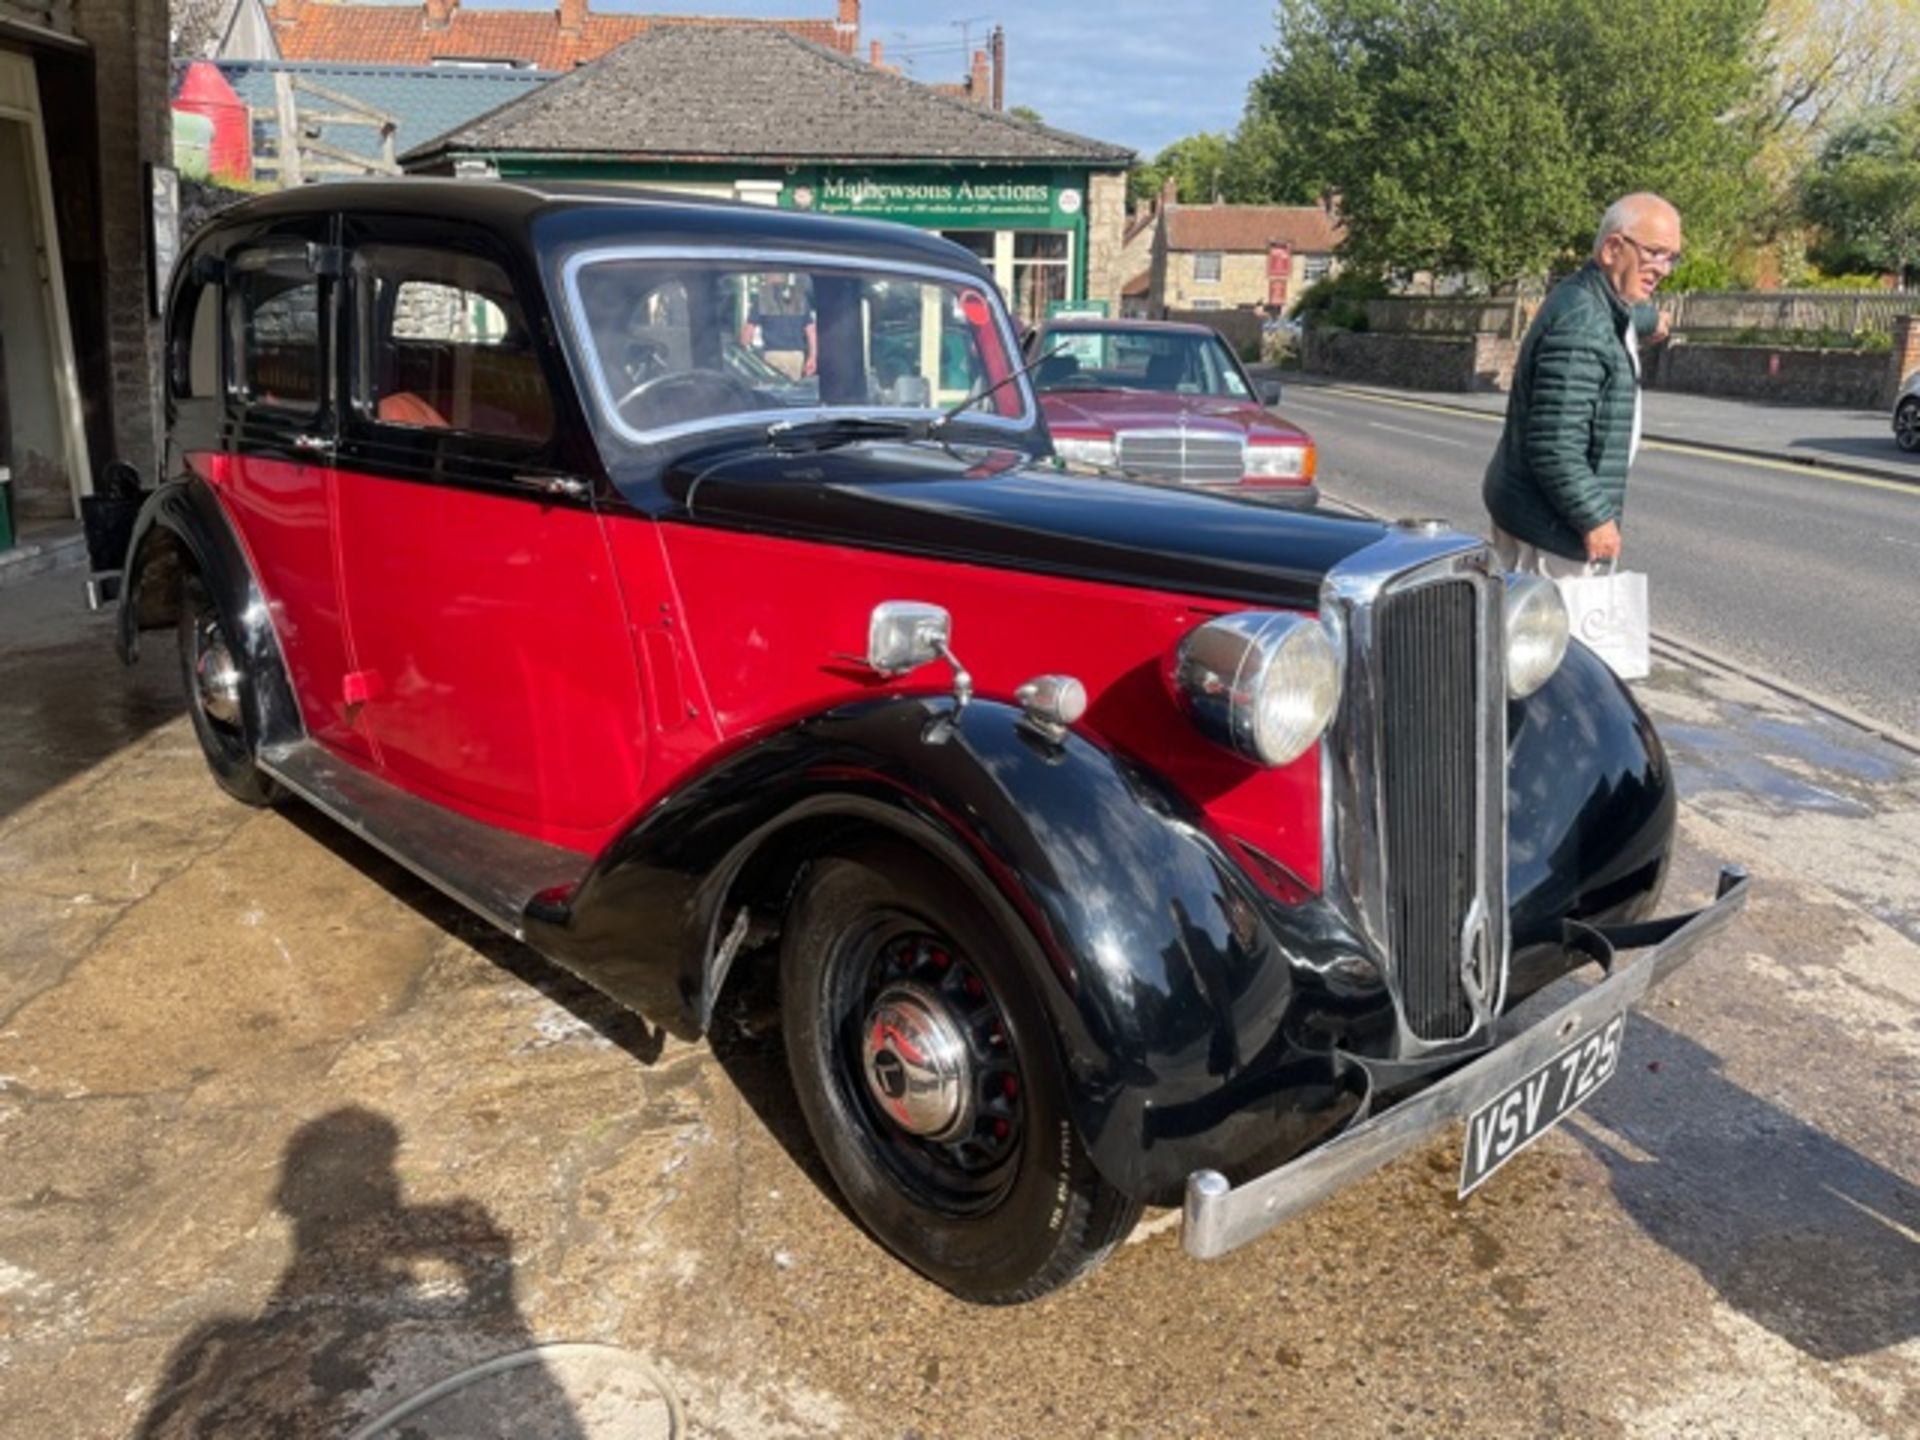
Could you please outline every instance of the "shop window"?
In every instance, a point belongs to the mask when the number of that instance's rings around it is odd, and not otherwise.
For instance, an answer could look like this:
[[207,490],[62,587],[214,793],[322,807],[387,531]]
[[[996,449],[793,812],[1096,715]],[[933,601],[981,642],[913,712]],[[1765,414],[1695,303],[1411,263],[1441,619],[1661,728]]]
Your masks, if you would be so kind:
[[1067,301],[1071,292],[1071,243],[1068,233],[1057,231],[1016,232],[1014,240],[1013,283],[1013,307],[1016,317],[1024,324],[1037,326],[1045,320],[1052,303]]
[[527,443],[539,443],[550,434],[553,422],[551,397],[533,340],[505,272],[492,262],[468,255],[406,247],[368,246],[356,253],[354,267],[360,349],[356,358],[355,405],[359,412],[384,424],[420,429],[447,429]]
[[229,288],[234,339],[235,389],[250,403],[309,414],[320,407],[325,388],[324,350],[321,323],[321,284],[309,267],[304,247],[282,251],[262,251],[241,255],[233,263]]
[[1197,283],[1217,283],[1221,280],[1222,266],[1222,253],[1218,251],[1199,251],[1194,254],[1194,278]]

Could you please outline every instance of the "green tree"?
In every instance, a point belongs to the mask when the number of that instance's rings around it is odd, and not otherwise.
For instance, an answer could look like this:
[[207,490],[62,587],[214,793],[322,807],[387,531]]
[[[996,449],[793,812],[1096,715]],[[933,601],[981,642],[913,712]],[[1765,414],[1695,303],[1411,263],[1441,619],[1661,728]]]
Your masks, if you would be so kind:
[[1250,115],[1285,137],[1288,169],[1305,183],[1336,193],[1348,230],[1348,258],[1379,269],[1473,272],[1494,287],[1537,275],[1584,254],[1605,203],[1630,190],[1659,189],[1682,207],[1691,244],[1727,229],[1741,209],[1743,164],[1755,143],[1751,128],[1728,120],[1760,85],[1754,45],[1765,0],[1679,0],[1633,11],[1630,23],[1606,0],[1280,0],[1272,65],[1254,84]]
[[1802,213],[1821,234],[1811,253],[1827,271],[1895,271],[1905,278],[1920,270],[1920,112],[1908,108],[1875,113],[1836,130],[1802,184]]
[[1281,129],[1266,117],[1249,114],[1235,133],[1202,132],[1182,138],[1163,148],[1152,161],[1135,169],[1130,176],[1130,197],[1137,202],[1157,198],[1169,178],[1176,180],[1179,199],[1186,204],[1204,204],[1219,200],[1234,204],[1311,203],[1317,198],[1312,188],[1297,177]]

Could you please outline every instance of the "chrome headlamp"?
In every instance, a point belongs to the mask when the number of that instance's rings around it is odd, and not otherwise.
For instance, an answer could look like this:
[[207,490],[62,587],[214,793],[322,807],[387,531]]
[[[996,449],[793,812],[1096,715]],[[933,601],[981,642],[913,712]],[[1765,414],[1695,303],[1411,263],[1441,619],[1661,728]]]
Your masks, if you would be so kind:
[[1552,581],[1541,576],[1508,574],[1504,602],[1508,695],[1515,700],[1527,697],[1547,681],[1562,663],[1569,643],[1569,620],[1560,592]]
[[1211,620],[1188,635],[1177,650],[1172,676],[1173,690],[1192,721],[1209,739],[1258,764],[1273,767],[1289,763],[1310,748],[1332,722],[1340,700],[1342,677],[1339,653],[1327,631],[1312,617],[1281,612],[1245,611]]

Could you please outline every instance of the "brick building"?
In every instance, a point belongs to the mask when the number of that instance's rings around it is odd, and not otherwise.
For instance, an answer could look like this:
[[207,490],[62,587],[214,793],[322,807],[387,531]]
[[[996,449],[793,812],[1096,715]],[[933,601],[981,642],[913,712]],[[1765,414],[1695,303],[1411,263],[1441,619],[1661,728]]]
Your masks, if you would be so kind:
[[[171,135],[168,112],[168,14],[166,0],[0,0],[0,463],[10,474],[14,516],[27,520],[71,517],[106,461],[126,458],[150,475],[157,455],[159,338],[153,315],[150,236],[169,236]],[[160,215],[152,216],[157,177]]]
[[1162,317],[1171,312],[1259,308],[1279,310],[1289,309],[1308,285],[1338,270],[1337,249],[1345,234],[1337,216],[1324,206],[1183,205],[1170,185],[1151,212],[1151,258],[1143,285],[1136,271],[1129,297],[1150,316]]

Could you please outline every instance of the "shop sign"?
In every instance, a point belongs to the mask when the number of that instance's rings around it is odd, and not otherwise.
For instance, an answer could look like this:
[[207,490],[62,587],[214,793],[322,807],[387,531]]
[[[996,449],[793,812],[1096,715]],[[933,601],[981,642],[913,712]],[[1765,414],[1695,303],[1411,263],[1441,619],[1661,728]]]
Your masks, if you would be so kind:
[[949,226],[986,222],[1046,223],[1078,214],[1082,203],[1081,192],[1017,173],[979,176],[899,173],[891,174],[832,173],[789,188],[792,206],[828,214],[861,216]]

